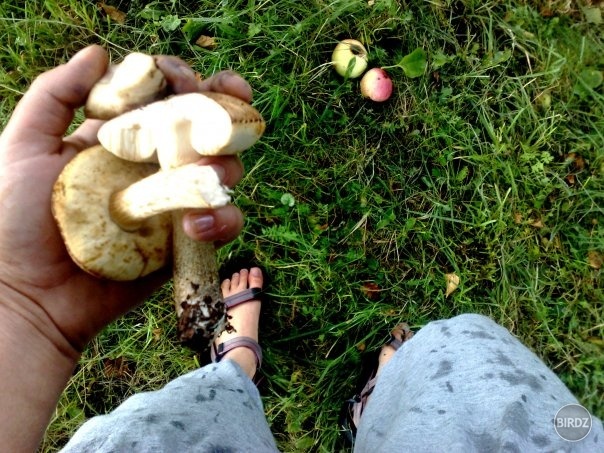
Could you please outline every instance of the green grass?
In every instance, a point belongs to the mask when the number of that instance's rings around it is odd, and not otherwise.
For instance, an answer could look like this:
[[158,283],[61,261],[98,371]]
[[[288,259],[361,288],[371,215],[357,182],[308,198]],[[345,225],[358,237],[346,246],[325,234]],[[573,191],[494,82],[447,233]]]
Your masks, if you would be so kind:
[[[372,7],[365,1],[211,1],[108,2],[128,14],[123,26],[107,19],[91,2],[49,0],[16,6],[0,1],[0,104],[3,125],[19,96],[38,73],[68,59],[78,48],[94,42],[105,46],[116,60],[133,50],[179,55],[204,75],[231,67],[245,76],[255,89],[255,104],[269,125],[261,142],[242,156],[248,173],[236,189],[234,201],[247,215],[244,233],[220,253],[221,261],[250,255],[269,272],[270,281],[261,334],[266,356],[261,385],[267,416],[281,448],[286,451],[335,451],[342,448],[336,421],[341,402],[353,392],[364,350],[377,349],[394,323],[405,319],[417,329],[432,320],[467,312],[485,313],[506,327],[545,360],[593,414],[604,418],[604,288],[595,258],[604,254],[604,86],[593,81],[593,74],[604,70],[603,26],[594,23],[587,2],[494,0],[376,1]],[[111,409],[133,392],[157,388],[203,361],[175,343],[169,287],[140,309],[111,326],[90,345],[61,401],[41,449],[50,452],[61,446],[85,418]],[[390,101],[380,106],[361,99],[357,82],[339,78],[327,64],[336,41],[345,37],[358,37],[369,47],[372,66],[392,66],[418,47],[428,54],[428,69],[422,77],[410,79],[397,67],[389,69],[397,91]],[[200,33],[218,38],[217,50],[204,50],[191,43]],[[445,274],[453,271],[462,279],[459,289],[445,298]],[[369,297],[362,289],[369,282],[381,290]]]

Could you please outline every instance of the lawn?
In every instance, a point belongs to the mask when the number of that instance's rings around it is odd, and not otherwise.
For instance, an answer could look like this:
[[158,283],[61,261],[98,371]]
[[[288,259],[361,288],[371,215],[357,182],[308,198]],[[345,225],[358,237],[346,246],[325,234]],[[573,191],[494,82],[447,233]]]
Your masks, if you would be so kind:
[[[335,451],[343,449],[337,422],[341,402],[354,391],[364,355],[379,348],[393,325],[404,319],[416,330],[433,320],[468,312],[488,314],[534,350],[561,378],[593,415],[604,417],[604,183],[604,31],[601,6],[596,1],[438,0],[333,0],[109,1],[101,8],[96,1],[56,0],[18,2],[0,0],[0,108],[3,127],[16,102],[37,74],[67,60],[78,49],[93,42],[104,46],[116,62],[132,50],[178,55],[204,76],[229,67],[245,76],[254,89],[254,104],[268,124],[262,141],[242,155],[248,173],[234,191],[234,203],[244,211],[247,220],[241,237],[219,251],[221,263],[258,263],[270,277],[260,334],[265,356],[260,385],[267,416],[280,447],[286,451]],[[176,343],[170,285],[142,307],[110,326],[90,344],[59,404],[40,451],[56,451],[86,418],[110,410],[132,393],[157,388],[207,360]],[[339,38],[358,38],[369,50],[370,66],[387,67],[396,88],[393,97],[381,105],[361,98],[358,81],[339,77],[330,65],[331,54]],[[409,73],[403,58],[415,51],[419,56],[420,74]],[[459,277],[459,287],[446,296],[447,274]],[[212,46],[197,40],[202,36],[213,38]]]

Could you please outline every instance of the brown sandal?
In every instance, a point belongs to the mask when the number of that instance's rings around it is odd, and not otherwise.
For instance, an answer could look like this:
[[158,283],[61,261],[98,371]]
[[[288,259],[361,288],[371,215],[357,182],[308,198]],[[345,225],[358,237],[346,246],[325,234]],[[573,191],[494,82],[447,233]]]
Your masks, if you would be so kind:
[[[374,389],[377,381],[377,371],[378,367],[377,362],[371,374],[369,379],[365,384],[361,391],[345,402],[341,419],[341,425],[345,438],[350,445],[353,445],[359,423],[367,401]],[[414,335],[407,323],[399,323],[391,332],[391,336],[386,345],[392,346],[396,351],[400,348],[404,342],[409,340]]]
[[[246,336],[240,336],[226,341],[217,345],[213,343],[210,353],[212,362],[216,363],[220,362],[225,355],[234,349],[241,347],[245,347],[251,350],[256,357],[256,361],[257,369],[260,369],[263,356],[262,349],[256,340]],[[227,310],[235,306],[258,299],[258,297],[263,290],[260,288],[248,288],[224,299]]]

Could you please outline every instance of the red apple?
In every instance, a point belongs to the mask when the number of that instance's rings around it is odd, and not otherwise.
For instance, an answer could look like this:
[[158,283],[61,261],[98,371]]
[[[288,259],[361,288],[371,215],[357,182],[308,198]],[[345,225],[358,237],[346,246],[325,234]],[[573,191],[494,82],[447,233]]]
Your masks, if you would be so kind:
[[377,102],[384,102],[391,96],[393,89],[393,84],[389,75],[381,68],[373,68],[365,73],[360,83],[361,94],[365,97]]

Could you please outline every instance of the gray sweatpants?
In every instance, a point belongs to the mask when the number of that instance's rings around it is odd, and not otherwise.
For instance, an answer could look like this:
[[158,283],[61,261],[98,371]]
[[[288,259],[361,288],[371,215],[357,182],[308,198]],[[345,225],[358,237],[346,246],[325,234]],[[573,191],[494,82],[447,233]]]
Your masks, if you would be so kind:
[[[421,451],[500,452],[563,451],[604,452],[604,434],[601,421],[593,417],[591,431],[582,441],[572,442],[562,439],[554,428],[554,417],[561,407],[578,402],[552,371],[505,329],[484,316],[468,314],[428,324],[401,347],[382,371],[358,429],[355,450],[361,452]],[[236,364],[227,360],[218,364],[211,364],[176,379],[160,390],[134,395],[109,414],[92,418],[79,429],[65,448],[65,452],[130,452],[134,451],[155,452],[193,451],[198,452],[273,452],[278,450],[265,418],[258,390]]]

